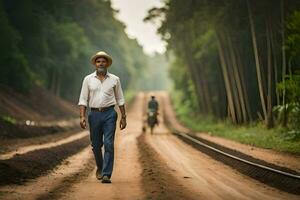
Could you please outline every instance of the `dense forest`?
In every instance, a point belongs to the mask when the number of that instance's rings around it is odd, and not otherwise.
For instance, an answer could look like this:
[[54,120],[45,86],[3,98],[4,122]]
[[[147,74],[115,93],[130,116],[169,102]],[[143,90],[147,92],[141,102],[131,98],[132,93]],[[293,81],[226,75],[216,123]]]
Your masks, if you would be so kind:
[[276,124],[299,129],[300,121],[300,0],[229,0],[225,1],[211,0],[168,0],[164,7],[150,9],[145,21],[156,22],[162,22],[158,31],[163,39],[168,42],[168,53],[173,55],[173,61],[171,65],[170,74],[174,84],[174,91],[186,113],[219,119],[229,120],[234,124],[247,124],[253,121],[262,121],[269,129]]
[[[300,105],[300,0],[254,0],[232,0],[224,1],[210,0],[168,0],[164,7],[151,9],[145,21],[160,21],[159,35],[168,43],[168,54],[172,61],[169,72],[174,84],[172,95],[176,98],[185,113],[230,121],[234,124],[246,124],[256,121],[262,121],[269,129],[276,124],[299,129]],[[169,86],[165,69],[167,61],[163,55],[148,56],[144,54],[142,48],[135,39],[130,39],[124,31],[125,25],[114,17],[118,10],[112,9],[110,1],[98,0],[88,0],[84,1],[74,0],[61,1],[55,0],[0,0],[0,7],[0,83],[25,93],[35,84],[46,88],[56,95],[76,102],[83,77],[94,69],[89,62],[90,56],[100,50],[105,50],[115,59],[110,70],[120,76],[125,90],[144,89],[164,89]]]
[[0,67],[0,83],[16,89],[22,92],[28,91],[34,83],[46,88],[50,91],[57,95],[75,102],[77,101],[82,81],[84,76],[92,71],[93,68],[89,61],[91,55],[100,50],[104,50],[113,56],[113,65],[110,69],[111,72],[117,74],[122,80],[122,85],[124,89],[135,89],[140,86],[136,82],[136,77],[147,79],[148,73],[142,73],[143,70],[151,69],[147,62],[153,59],[144,54],[142,48],[135,39],[130,39],[124,31],[125,25],[116,19],[115,15],[118,11],[112,9],[110,1],[96,0],[68,0],[64,1],[56,0],[1,0],[0,5]]

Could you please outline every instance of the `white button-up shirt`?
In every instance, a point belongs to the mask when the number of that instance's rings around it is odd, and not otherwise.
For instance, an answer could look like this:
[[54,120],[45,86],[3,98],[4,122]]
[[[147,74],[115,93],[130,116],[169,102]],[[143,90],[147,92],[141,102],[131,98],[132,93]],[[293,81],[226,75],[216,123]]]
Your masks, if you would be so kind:
[[78,105],[80,105],[92,107],[97,108],[106,107],[117,104],[118,106],[124,105],[125,101],[123,94],[119,77],[108,72],[107,73],[105,79],[101,82],[97,77],[96,70],[95,72],[86,76],[83,81]]

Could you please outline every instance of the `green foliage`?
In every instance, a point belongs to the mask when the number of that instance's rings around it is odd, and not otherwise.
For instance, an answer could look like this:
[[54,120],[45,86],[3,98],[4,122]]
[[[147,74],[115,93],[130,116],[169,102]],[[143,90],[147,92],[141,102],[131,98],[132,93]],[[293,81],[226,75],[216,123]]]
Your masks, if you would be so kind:
[[300,141],[300,130],[293,130],[289,131],[285,134],[283,136],[283,140],[288,141]]
[[18,44],[20,40],[20,36],[14,28],[10,26],[10,25],[5,12],[0,2],[0,36],[1,34],[0,41],[0,67],[1,65],[0,72],[0,83],[10,85],[14,88],[26,93],[30,87],[31,81],[31,72],[28,65],[27,61],[24,56],[20,51],[18,47]]
[[281,82],[277,84],[277,89],[279,93],[282,93],[284,89],[285,90],[287,94],[287,98],[288,102],[295,103],[300,102],[300,75],[289,75],[291,76],[286,76],[286,78],[285,82]]
[[[300,153],[299,127],[300,123],[299,100],[299,92],[300,86],[298,72],[300,64],[300,9],[300,2],[296,0],[284,0],[280,1],[262,0],[243,1],[235,0],[220,1],[216,0],[167,0],[164,8],[154,8],[150,10],[146,21],[162,20],[161,26],[158,30],[164,40],[168,42],[168,51],[175,59],[170,68],[170,73],[173,83],[172,99],[178,116],[185,125],[197,131],[206,132],[240,142],[265,148],[296,153]],[[267,107],[267,111],[274,106],[273,111],[279,120],[285,115],[289,127],[285,128],[277,126],[272,129],[267,130],[262,122],[259,122],[259,114],[263,113],[261,99],[267,100],[272,105]],[[232,118],[239,118],[246,123],[238,126],[232,124]],[[283,53],[282,49],[286,50],[286,71],[283,72]],[[257,50],[259,65],[256,64],[254,50]],[[266,119],[273,119],[272,112],[267,113]],[[259,83],[257,74],[261,74],[261,83]],[[285,81],[277,85],[284,77]],[[260,99],[260,90],[264,93]],[[285,93],[285,97],[278,95]],[[285,101],[285,105],[280,104]]]
[[16,119],[12,118],[14,117],[6,116],[1,116],[0,119],[2,121],[5,123],[8,123],[13,125],[16,124]]
[[[199,116],[207,116],[222,119],[230,118],[234,123],[249,123],[253,120],[259,120],[259,115],[263,114],[263,118],[273,119],[273,117],[263,112],[263,107],[269,110],[281,102],[284,97],[276,95],[276,84],[287,74],[293,75],[293,80],[286,81],[284,88],[289,87],[287,94],[287,104],[292,105],[293,99],[299,100],[299,95],[295,80],[296,69],[300,67],[299,42],[300,29],[299,14],[300,2],[296,0],[280,1],[263,0],[247,1],[230,0],[224,1],[212,0],[208,1],[200,0],[168,0],[163,8],[152,8],[145,20],[154,22],[158,19],[162,20],[161,26],[158,30],[161,36],[168,44],[168,52],[180,62],[171,63],[170,70],[175,92],[180,100],[180,104],[184,105],[197,112]],[[282,49],[286,50],[287,71],[283,73],[283,54]],[[267,96],[271,97],[271,106],[264,106],[263,100],[267,101]],[[190,83],[194,88],[191,96]],[[259,66],[254,57],[258,57]],[[272,120],[265,120],[266,124]],[[282,44],[286,44],[285,49]],[[254,50],[258,52],[256,56]],[[196,96],[195,101],[192,96]]]
[[[195,90],[195,87],[191,79],[191,75],[185,70],[184,63],[182,60],[178,59],[174,59],[169,72],[170,76],[173,81],[173,88],[171,95],[172,95],[172,99],[176,99],[173,101],[176,111],[181,115],[185,115],[189,116],[196,115],[199,109],[198,106],[197,102],[197,98]],[[183,92],[182,88],[186,88]]]
[[246,125],[242,125],[236,126],[231,124],[230,122],[212,119],[205,116],[197,116],[191,117],[187,115],[183,115],[179,114],[179,118],[186,126],[190,127],[193,131],[198,132],[204,132],[208,134],[225,138],[245,144],[278,151],[300,154],[300,132],[295,130],[289,131],[280,127],[272,129],[265,129],[263,124],[259,123],[254,123]]
[[65,1],[55,0],[29,0],[25,1],[19,0],[0,0],[0,45],[0,62],[1,66],[0,73],[0,82],[20,90],[29,90],[31,84],[37,84],[45,87],[57,95],[73,101],[77,101],[83,77],[94,70],[89,61],[91,55],[102,49],[112,55],[113,59],[113,65],[109,70],[121,78],[123,89],[133,86],[137,75],[147,68],[147,61],[148,57],[144,54],[140,45],[133,39],[128,38],[124,30],[125,26],[114,17],[115,12],[111,7],[110,1],[95,0],[88,0],[84,1],[78,0]]
[[147,59],[147,65],[141,67],[144,67],[144,71],[146,72],[138,75],[140,77],[137,81],[136,87],[137,86],[142,90],[166,90],[170,88],[169,76],[168,71],[168,62],[166,56],[157,53],[145,59],[146,61]]
[[290,55],[290,62],[293,62],[300,63],[300,11],[295,11],[289,18],[287,22],[287,29],[289,34],[286,42],[288,52]]
[[273,111],[277,116],[278,123],[282,122],[284,117],[284,114],[287,115],[288,121],[288,125],[289,129],[293,130],[298,131],[300,130],[300,106],[299,102],[297,103],[290,103],[283,105],[278,105],[273,108]]
[[300,75],[291,75],[286,78],[285,82],[281,82],[277,84],[277,89],[279,94],[282,94],[284,90],[285,92],[286,90],[286,98],[288,103],[284,105],[279,105],[275,106],[273,110],[278,117],[277,118],[280,123],[283,119],[285,113],[288,117],[288,125],[290,129],[298,130],[299,132],[300,128]]

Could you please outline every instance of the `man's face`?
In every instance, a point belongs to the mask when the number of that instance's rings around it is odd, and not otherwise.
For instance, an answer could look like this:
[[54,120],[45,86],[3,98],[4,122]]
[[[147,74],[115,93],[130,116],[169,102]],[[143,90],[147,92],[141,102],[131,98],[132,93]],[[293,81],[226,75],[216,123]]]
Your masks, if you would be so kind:
[[103,67],[107,68],[108,63],[106,59],[107,58],[100,57],[95,60],[95,65],[96,69],[101,68],[99,67]]

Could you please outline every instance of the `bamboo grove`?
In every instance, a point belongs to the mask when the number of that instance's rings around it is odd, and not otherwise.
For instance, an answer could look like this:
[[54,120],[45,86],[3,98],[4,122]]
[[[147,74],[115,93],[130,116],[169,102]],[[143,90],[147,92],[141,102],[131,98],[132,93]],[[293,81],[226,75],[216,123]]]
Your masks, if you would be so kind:
[[300,109],[299,105],[300,97],[300,1],[296,0],[229,0],[225,1],[213,0],[168,0],[164,7],[151,9],[144,21],[163,21],[158,31],[164,40],[168,41],[168,52],[174,56],[170,71],[174,84],[174,92],[180,93],[181,105],[187,105],[189,114],[199,114],[205,117],[211,116],[218,119],[228,119],[235,124],[246,124],[252,121],[260,120],[269,128],[277,124],[299,129]]
[[0,83],[24,92],[28,91],[34,83],[48,89],[55,94],[73,101],[77,101],[80,88],[84,76],[94,70],[89,61],[91,55],[100,50],[104,50],[111,54],[114,59],[113,65],[110,69],[112,72],[118,74],[122,80],[124,90],[125,89],[136,87],[136,82],[132,82],[132,77],[138,74],[145,74],[141,72],[146,67],[148,58],[143,52],[142,48],[135,39],[129,39],[124,30],[125,26],[114,17],[117,11],[112,9],[110,1],[96,0],[66,0],[62,1],[58,0],[0,0],[0,67]]

